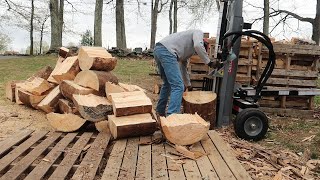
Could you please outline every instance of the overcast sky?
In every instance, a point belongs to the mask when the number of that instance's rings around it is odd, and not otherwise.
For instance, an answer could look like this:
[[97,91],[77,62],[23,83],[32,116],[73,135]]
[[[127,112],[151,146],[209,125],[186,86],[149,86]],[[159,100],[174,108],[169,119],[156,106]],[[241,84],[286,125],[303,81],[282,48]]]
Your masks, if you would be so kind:
[[[125,17],[127,44],[128,48],[143,47],[149,47],[150,33],[150,12],[151,0],[145,0],[140,9],[140,14],[135,0],[125,0]],[[74,3],[75,10],[68,4],[66,4],[66,12],[64,20],[67,32],[63,34],[63,45],[67,45],[71,43],[78,45],[80,41],[80,34],[87,29],[93,31],[94,0],[68,0]],[[214,12],[204,14],[207,18],[203,22],[196,25],[191,25],[192,15],[187,11],[182,9],[178,11],[178,31],[182,31],[188,29],[197,28],[210,33],[210,36],[216,36],[218,15],[219,14],[215,13],[216,9],[214,7]],[[291,39],[291,37],[299,37],[307,39],[311,37],[312,28],[310,24],[291,19],[288,26],[280,26],[270,34],[278,39]],[[314,18],[316,1],[314,0],[280,0],[281,3],[276,3],[272,6],[292,11],[302,16]],[[116,45],[115,16],[113,5],[104,6],[103,21],[103,47],[112,47]],[[29,35],[27,31],[17,27],[1,22],[1,31],[11,37],[12,41],[10,46],[12,50],[21,51],[27,47],[29,43]],[[158,26],[157,41],[168,35],[169,30],[168,11],[166,8],[160,15],[158,21]],[[244,2],[244,15],[245,21],[249,22],[253,19],[262,16],[262,10],[255,8]],[[263,0],[247,0],[248,2],[261,7]],[[253,28],[262,32],[262,22],[254,24]],[[50,45],[50,33],[47,33],[44,40]],[[8,13],[5,9],[0,7],[0,14]],[[278,19],[271,19],[271,27]],[[35,33],[35,40],[39,41],[39,34]],[[50,18],[46,23],[50,27]],[[70,29],[74,32],[69,32]]]

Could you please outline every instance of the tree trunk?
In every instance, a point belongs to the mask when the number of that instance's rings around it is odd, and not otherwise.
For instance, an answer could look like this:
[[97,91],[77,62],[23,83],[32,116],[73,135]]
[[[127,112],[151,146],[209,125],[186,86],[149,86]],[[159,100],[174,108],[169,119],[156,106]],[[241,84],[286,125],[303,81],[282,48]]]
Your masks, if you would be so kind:
[[156,34],[157,28],[157,20],[158,14],[159,0],[154,0],[156,1],[152,1],[151,12],[151,36],[150,45],[150,49],[153,49],[155,45]]
[[59,47],[63,46],[62,45],[62,36],[63,28],[64,20],[63,22],[64,16],[64,0],[60,0],[60,5],[58,13],[59,21]]
[[269,35],[269,9],[270,11],[269,4],[270,6],[269,0],[264,0],[264,11],[263,26],[263,32],[265,35]]
[[172,34],[173,28],[173,26],[172,13],[174,0],[171,0],[170,4],[169,15],[169,25],[170,23],[169,28],[169,34]]
[[125,23],[124,18],[124,1],[122,0],[116,0],[116,35],[117,47],[122,49],[126,49],[127,48],[126,43]]
[[94,46],[102,46],[102,31],[101,33],[102,25],[102,18],[103,4],[103,0],[96,0],[95,10],[94,25]]
[[30,27],[30,55],[33,55],[33,48],[34,50],[33,46],[34,42],[33,44],[33,32],[34,26],[33,28],[34,13],[34,0],[31,0],[31,12]]
[[312,25],[313,27],[313,31],[312,40],[314,40],[315,41],[317,45],[319,45],[320,33],[320,0],[317,0],[316,11],[316,16]]
[[177,4],[177,0],[174,0],[174,22],[173,33],[176,33],[177,31],[177,13],[178,9]]
[[50,0],[50,4],[49,6],[50,10],[51,24],[51,39],[50,50],[57,50],[57,49],[59,46],[59,30],[58,26],[59,22],[58,17],[58,1],[56,0]]

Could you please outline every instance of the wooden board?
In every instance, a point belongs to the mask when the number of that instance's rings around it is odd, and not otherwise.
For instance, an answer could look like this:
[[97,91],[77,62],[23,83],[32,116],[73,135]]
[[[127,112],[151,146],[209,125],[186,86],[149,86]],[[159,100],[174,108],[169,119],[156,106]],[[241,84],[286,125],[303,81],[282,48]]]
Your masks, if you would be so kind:
[[308,87],[317,87],[317,82],[314,80],[306,80],[292,79],[276,78],[269,78],[266,84],[269,85],[276,85],[287,86],[291,86]]
[[112,100],[113,108],[114,115],[119,117],[120,116],[124,116],[138,114],[151,113],[152,109],[152,104],[151,100],[147,97],[145,93],[141,91],[134,91],[132,92],[112,93],[110,95]]
[[1,156],[11,148],[15,145],[23,141],[27,138],[29,137],[29,135],[34,131],[30,130],[22,130],[22,131],[18,133],[14,136],[4,140],[5,141],[0,142],[0,156]]

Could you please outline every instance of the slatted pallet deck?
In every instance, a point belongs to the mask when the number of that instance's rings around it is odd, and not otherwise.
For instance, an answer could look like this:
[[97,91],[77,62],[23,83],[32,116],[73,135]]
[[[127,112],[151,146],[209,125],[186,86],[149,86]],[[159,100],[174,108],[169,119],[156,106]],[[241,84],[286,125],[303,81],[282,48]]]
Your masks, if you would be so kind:
[[165,143],[148,145],[140,145],[140,142],[144,142],[161,137],[161,133],[157,132],[153,136],[139,137],[119,140],[111,142],[109,134],[97,134],[88,132],[80,133],[63,133],[40,131],[35,132],[29,131],[23,131],[18,134],[1,142],[0,143],[0,179],[6,180],[11,179],[87,179],[103,179],[107,180],[118,179],[206,179],[210,180],[213,179],[252,179],[234,156],[231,149],[215,131],[209,131],[205,139],[193,146],[193,150],[207,153],[207,155],[195,160],[184,159],[183,164],[174,159],[177,158],[169,152],[176,152],[171,146]]

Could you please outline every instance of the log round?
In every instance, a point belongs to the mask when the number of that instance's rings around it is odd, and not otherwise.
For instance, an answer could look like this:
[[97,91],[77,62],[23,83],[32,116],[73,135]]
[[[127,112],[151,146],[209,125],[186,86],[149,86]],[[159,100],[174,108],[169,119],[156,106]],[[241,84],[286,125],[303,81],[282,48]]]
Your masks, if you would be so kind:
[[97,71],[87,70],[86,70],[79,73],[78,73],[74,80],[74,82],[81,86],[90,88],[100,92],[101,95],[105,95],[105,83],[107,82],[111,82],[117,84],[118,84],[118,78],[110,72]]
[[115,67],[117,63],[117,62],[116,58],[112,57],[111,54],[108,53],[105,48],[97,47],[81,47],[79,50],[79,56],[78,54],[79,62],[79,63],[81,70],[89,70],[108,71],[112,71]]
[[184,113],[192,114],[196,113],[202,117],[206,121],[210,122],[210,129],[214,129],[216,122],[216,102],[217,96],[216,94],[209,91],[191,91],[189,92],[185,92],[183,96],[183,107]]
[[160,117],[162,131],[167,140],[168,140],[172,143],[178,145],[190,145],[200,141],[206,134],[209,130],[210,124],[208,123],[197,114],[173,114],[169,116],[165,118],[166,117]]
[[93,93],[96,93],[94,89],[83,87],[77,84],[72,81],[66,80],[65,80],[61,82],[60,87],[60,91],[64,97],[70,100],[73,100],[73,94],[78,94],[85,95]]
[[46,117],[48,120],[50,124],[56,131],[67,132],[72,132],[77,130],[87,121],[82,118],[76,115],[72,114],[64,114],[50,113],[46,115]]

